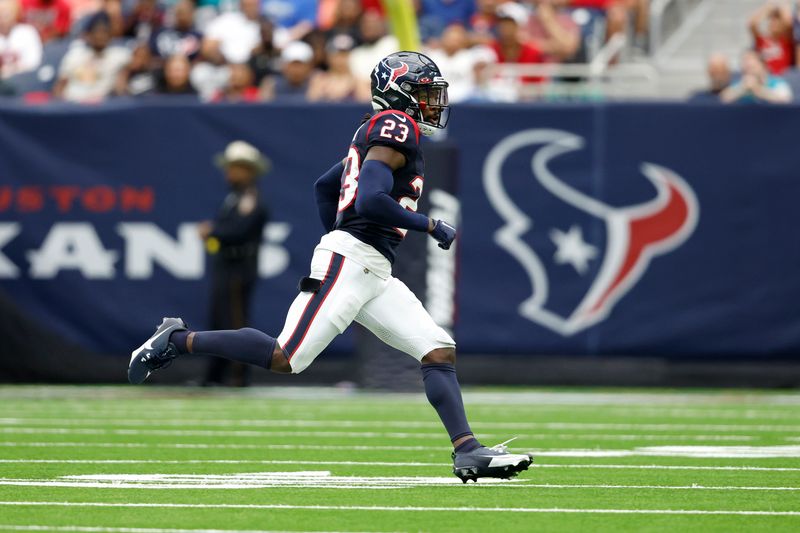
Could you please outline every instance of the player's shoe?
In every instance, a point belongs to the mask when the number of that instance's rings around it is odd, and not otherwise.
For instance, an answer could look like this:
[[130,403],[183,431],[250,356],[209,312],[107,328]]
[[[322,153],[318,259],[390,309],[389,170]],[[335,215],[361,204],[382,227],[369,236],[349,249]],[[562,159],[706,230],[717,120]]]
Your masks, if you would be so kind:
[[533,461],[532,455],[526,454],[513,454],[508,452],[506,444],[514,439],[510,440],[492,447],[480,447],[469,452],[453,453],[452,457],[454,462],[453,473],[465,483],[470,480],[476,482],[480,478],[486,477],[508,479],[529,468]]
[[128,378],[130,383],[135,384],[142,383],[154,371],[169,366],[179,354],[176,346],[168,341],[172,332],[187,330],[187,326],[182,319],[165,317],[152,336],[142,345],[132,353],[128,369]]

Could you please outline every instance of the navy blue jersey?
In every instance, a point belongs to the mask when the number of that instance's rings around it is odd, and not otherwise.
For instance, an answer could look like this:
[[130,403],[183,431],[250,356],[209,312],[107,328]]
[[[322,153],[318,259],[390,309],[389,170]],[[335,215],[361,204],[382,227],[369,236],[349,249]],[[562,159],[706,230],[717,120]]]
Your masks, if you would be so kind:
[[341,187],[337,218],[334,228],[348,232],[360,240],[374,247],[393,264],[395,256],[395,249],[405,236],[407,230],[374,222],[359,215],[355,209],[355,203],[358,192],[358,182],[361,166],[371,146],[385,146],[390,147],[402,153],[406,159],[405,165],[393,172],[394,183],[390,195],[402,206],[416,213],[418,201],[422,193],[424,177],[424,164],[420,141],[419,129],[415,121],[402,111],[388,110],[376,114],[356,131],[349,150],[341,180]]

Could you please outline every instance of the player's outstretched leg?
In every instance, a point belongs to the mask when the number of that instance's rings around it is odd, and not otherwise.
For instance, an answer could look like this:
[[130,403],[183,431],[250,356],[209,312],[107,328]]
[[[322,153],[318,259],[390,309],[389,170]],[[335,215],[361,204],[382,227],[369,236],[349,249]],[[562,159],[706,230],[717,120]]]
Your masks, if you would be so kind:
[[266,368],[279,373],[289,373],[291,369],[283,351],[277,340],[257,330],[250,328],[231,330],[192,332],[180,318],[165,318],[152,336],[138,349],[133,351],[128,370],[129,381],[134,384],[142,383],[152,372],[169,366],[176,357],[188,353],[199,353],[213,355]]
[[465,483],[471,479],[475,481],[482,477],[510,478],[527,469],[533,461],[531,456],[524,454],[509,454],[504,443],[490,448],[483,446],[474,436],[467,421],[460,389],[455,370],[455,350],[451,348],[440,348],[432,351],[421,359],[423,379],[428,400],[437,411],[449,435],[454,447],[452,456],[454,463],[453,472]]

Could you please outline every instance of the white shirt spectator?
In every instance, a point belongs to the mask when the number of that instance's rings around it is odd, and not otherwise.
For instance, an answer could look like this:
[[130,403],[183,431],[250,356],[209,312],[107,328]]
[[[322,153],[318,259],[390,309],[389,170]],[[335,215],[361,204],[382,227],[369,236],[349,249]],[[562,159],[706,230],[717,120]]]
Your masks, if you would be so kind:
[[85,103],[101,101],[111,94],[118,74],[129,62],[131,58],[131,53],[127,48],[116,46],[109,46],[99,53],[80,41],[71,47],[63,59],[60,66],[59,77],[67,80],[63,96],[65,100]]
[[0,78],[5,79],[16,74],[33,70],[40,65],[42,58],[42,44],[38,32],[33,26],[26,24],[16,24],[7,35],[0,34]]
[[246,63],[253,50],[260,43],[260,27],[258,22],[250,19],[240,12],[228,12],[220,15],[208,24],[205,34],[205,38],[220,42],[220,51],[228,63]]
[[392,35],[388,35],[379,39],[373,44],[365,43],[353,49],[349,58],[350,69],[357,79],[371,79],[371,75],[373,70],[380,60],[386,56],[399,50],[399,43],[396,37]]
[[448,55],[444,50],[432,50],[427,54],[436,64],[449,84],[448,91],[448,95],[449,101],[454,103],[466,101],[475,92],[475,78],[474,71],[477,60],[476,55],[470,48],[457,51],[454,55]]

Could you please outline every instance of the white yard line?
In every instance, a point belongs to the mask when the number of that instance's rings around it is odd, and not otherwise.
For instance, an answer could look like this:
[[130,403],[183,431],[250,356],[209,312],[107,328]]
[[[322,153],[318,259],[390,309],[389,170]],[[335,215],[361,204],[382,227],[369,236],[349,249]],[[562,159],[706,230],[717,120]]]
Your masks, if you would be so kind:
[[467,507],[389,506],[361,506],[267,504],[200,504],[178,503],[134,503],[88,502],[26,501],[0,501],[0,506],[76,507],[139,508],[217,509],[260,510],[297,510],[320,511],[362,511],[393,512],[499,512],[567,514],[639,514],[684,515],[735,515],[758,516],[800,516],[800,511],[727,510],[675,509],[612,509],[545,508],[511,507]]
[[[524,451],[540,457],[668,457],[749,459],[760,458],[800,458],[800,445],[790,445],[788,446],[659,446],[637,447],[633,449],[599,449],[595,448],[581,449],[528,449]],[[380,466],[424,466],[439,463],[405,463],[383,462],[349,461],[257,460],[240,459],[236,460],[169,460],[147,459],[62,459],[50,458],[18,459],[0,459],[0,464],[4,463],[83,464],[252,464],[358,464]]]
[[[687,435],[647,434],[613,434],[591,433],[559,434],[544,433],[532,435],[525,435],[526,440],[571,440],[628,441],[659,441],[682,442],[746,442],[757,441],[759,437],[747,435]],[[158,446],[163,444],[167,447],[185,447],[190,445],[170,443],[135,443],[144,446]],[[0,446],[26,445],[26,441],[0,441]],[[25,428],[17,434],[40,434],[35,428]],[[272,445],[261,445],[243,444],[245,448],[269,447]],[[55,432],[61,434],[70,435],[69,430]],[[92,445],[92,442],[86,442],[81,445]],[[53,434],[46,431],[41,434]],[[346,446],[340,449],[352,449]],[[295,445],[278,445],[282,447]],[[481,432],[482,437],[488,434]],[[301,436],[303,434],[291,433]],[[15,432],[3,432],[10,434]],[[210,444],[206,446],[215,447]],[[790,438],[786,440],[794,440]]]
[[[623,407],[532,405],[510,405],[511,409],[524,410],[524,414],[563,413],[567,411],[583,415],[602,410],[603,415],[628,418],[633,417],[708,419],[724,419],[760,421],[767,420],[787,420],[800,421],[800,412],[792,408],[782,408],[778,410],[752,409],[741,410],[735,407],[724,409],[715,406],[692,408],[669,406],[631,406]],[[0,416],[15,417],[50,418],[62,412],[66,417],[80,415],[92,419],[132,419],[141,417],[141,408],[99,408],[82,404],[67,407],[50,405],[37,407],[26,404],[4,412],[0,411]],[[318,405],[314,407],[315,413],[358,414],[385,415],[391,418],[396,414],[397,405],[377,405],[367,407],[354,405]],[[270,406],[264,411],[262,420],[277,419],[283,415],[308,416],[308,405],[289,405]],[[177,409],[159,405],[159,418],[178,420],[197,417],[197,406]],[[209,419],[232,420],[229,416],[238,414],[239,407],[215,406],[203,406],[203,412]],[[497,407],[493,405],[470,405],[476,424],[499,423],[495,420],[483,422],[479,419],[482,413],[496,415]]]
[[[24,427],[0,427],[0,434],[11,435],[79,435],[171,436],[204,437],[314,437],[353,438],[442,439],[442,430],[434,432],[392,432],[364,431],[304,431],[242,430],[166,429],[148,429],[63,428]],[[596,438],[600,440],[636,440],[642,435],[630,434],[615,435],[611,434],[591,434],[581,433],[569,434],[519,433],[513,429],[502,433],[488,433],[481,430],[480,435],[486,439],[507,439],[509,431],[519,438],[541,440],[550,438],[565,439],[575,439],[584,436],[588,439]],[[757,438],[751,435],[671,435],[665,434],[660,436],[645,433],[641,440],[710,441],[751,441]]]
[[[423,393],[377,393],[338,389],[334,387],[279,387],[271,385],[262,387],[252,387],[246,390],[194,390],[183,387],[157,387],[141,388],[112,386],[0,386],[0,399],[15,402],[31,399],[40,400],[52,399],[60,401],[88,401],[107,400],[113,402],[155,402],[168,408],[195,405],[196,400],[208,402],[224,401],[236,404],[253,404],[262,399],[290,399],[296,401],[322,402],[328,400],[339,400],[356,404],[367,402],[371,405],[398,401],[409,404],[427,404]],[[537,391],[511,392],[472,391],[468,389],[464,394],[464,399],[473,404],[531,405],[644,406],[685,406],[695,408],[705,406],[725,407],[734,404],[745,404],[751,406],[800,406],[800,394],[782,393],[777,394],[730,391],[719,393],[675,392],[615,392]]]
[[534,468],[580,469],[621,469],[644,470],[679,470],[702,471],[746,471],[769,472],[800,472],[800,467],[770,467],[748,466],[706,466],[684,465],[657,465],[653,464],[641,465],[605,464],[533,464]]
[[[200,475],[196,474],[107,474],[63,476],[51,479],[0,478],[0,486],[22,486],[123,489],[198,489],[202,490],[272,488],[292,487],[297,488],[338,489],[346,488],[355,489],[397,489],[430,485],[443,486],[452,485],[461,486],[461,481],[454,477],[387,476],[335,476],[326,470],[306,472],[268,472]],[[508,481],[485,479],[474,486],[545,490],[552,489],[585,490],[649,490],[694,491],[698,490],[725,491],[769,491],[788,492],[800,491],[800,487],[778,486],[677,485],[582,484],[536,484],[517,479]]]
[[361,466],[387,466],[410,467],[433,467],[452,466],[452,463],[408,462],[353,461],[338,461],[268,460],[184,460],[132,459],[12,459],[0,459],[0,464],[127,464],[160,464],[175,465],[208,464],[227,464],[232,465],[251,464],[274,465],[308,465]]
[[[208,419],[167,419],[160,417],[153,419],[120,419],[110,420],[87,417],[78,419],[56,418],[15,417],[11,418],[0,418],[0,425],[19,427],[25,430],[28,425],[85,426],[176,426],[223,427],[332,428],[366,428],[435,429],[441,428],[441,423],[437,421],[390,420],[384,421],[294,419],[275,420],[253,419],[224,420]],[[650,423],[536,422],[472,422],[473,426],[494,429],[565,430],[606,430],[677,431],[730,432],[752,431],[765,432],[787,432],[800,433],[800,425],[760,424]]]
[[[22,525],[0,524],[0,530],[23,531],[48,531],[71,532],[100,533],[298,533],[283,530],[279,531],[271,530],[245,530],[223,529],[188,529],[154,528],[112,527],[86,526],[64,526],[42,525]],[[335,532],[325,531],[327,532],[305,532],[308,533],[337,533]],[[361,532],[364,533],[375,533],[373,532]]]

